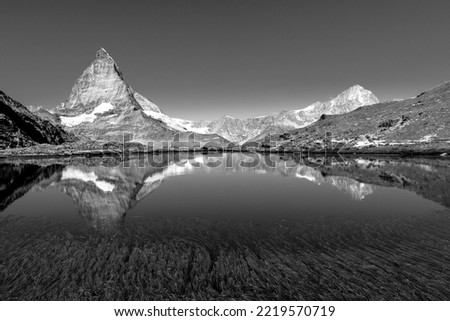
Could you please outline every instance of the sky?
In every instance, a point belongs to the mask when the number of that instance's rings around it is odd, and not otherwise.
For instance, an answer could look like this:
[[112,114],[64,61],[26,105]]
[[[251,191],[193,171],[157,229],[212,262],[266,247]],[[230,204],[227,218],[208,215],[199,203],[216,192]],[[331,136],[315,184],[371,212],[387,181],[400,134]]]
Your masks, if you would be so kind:
[[54,106],[67,99],[75,80],[92,61],[98,48],[104,47],[115,60],[128,83],[137,91],[153,101],[169,116],[195,120],[202,119],[214,119],[224,115],[243,117],[266,115],[283,110],[303,108],[314,102],[328,100],[356,83],[370,90],[382,101],[413,96],[450,78],[450,37],[449,1],[385,1],[313,0],[171,0],[119,1],[51,0],[43,1],[3,0],[0,15],[0,90],[26,105]]

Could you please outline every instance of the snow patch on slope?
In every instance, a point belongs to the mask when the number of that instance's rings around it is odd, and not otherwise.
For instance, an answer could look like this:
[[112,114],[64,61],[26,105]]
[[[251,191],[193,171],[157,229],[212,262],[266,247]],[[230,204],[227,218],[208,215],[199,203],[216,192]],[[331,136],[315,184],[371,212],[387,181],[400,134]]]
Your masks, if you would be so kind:
[[98,115],[102,114],[114,108],[114,106],[110,103],[101,103],[101,104],[94,108],[94,110],[90,113],[84,113],[77,116],[69,117],[64,116],[60,116],[61,121],[62,125],[69,127],[73,127],[78,125],[84,122],[90,122],[90,123],[94,122]]
[[201,134],[210,134],[209,127],[194,127],[194,122],[192,121],[177,118],[173,118],[166,115],[166,114],[155,112],[151,110],[145,110],[144,108],[144,113],[152,118],[160,120],[167,124],[170,127],[176,130],[185,132],[186,131],[190,131]]
[[71,167],[64,169],[61,180],[75,179],[84,181],[85,182],[92,182],[101,190],[105,192],[110,192],[114,190],[115,186],[115,185],[112,184],[102,180],[99,180],[97,175],[93,172],[84,172],[78,169]]
[[110,103],[102,103],[96,107],[91,113],[92,114],[101,114],[106,112],[114,108],[114,106]]

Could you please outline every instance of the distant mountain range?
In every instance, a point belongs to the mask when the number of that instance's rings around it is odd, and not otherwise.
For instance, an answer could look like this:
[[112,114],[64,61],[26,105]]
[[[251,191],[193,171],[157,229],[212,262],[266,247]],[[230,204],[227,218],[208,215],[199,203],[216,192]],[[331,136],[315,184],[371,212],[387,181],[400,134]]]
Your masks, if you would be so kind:
[[261,145],[268,140],[269,135],[282,145],[283,150],[295,150],[323,139],[325,132],[332,132],[334,141],[339,144],[353,148],[362,149],[370,147],[390,146],[389,152],[399,146],[420,144],[434,147],[428,143],[438,141],[440,148],[449,143],[449,118],[450,84],[446,83],[423,93],[414,98],[381,103],[373,93],[359,85],[353,86],[329,101],[315,103],[305,108],[285,111],[266,116],[239,119],[227,115],[215,120],[192,121],[168,116],[156,104],[137,92],[125,81],[122,73],[114,60],[102,47],[96,54],[94,61],[87,67],[76,81],[67,100],[56,107],[29,106],[29,111],[22,105],[1,92],[0,101],[3,107],[0,111],[0,120],[2,127],[0,134],[0,148],[32,146],[38,144],[59,144],[70,143],[78,139],[82,142],[124,141],[124,134],[128,133],[127,139],[141,143],[156,142],[156,150],[162,147],[161,142],[173,141],[178,133],[181,141],[187,141],[190,134],[195,133],[197,142],[216,142],[225,147],[229,142],[240,144],[247,142],[255,142]]
[[230,141],[242,144],[247,141],[257,139],[262,135],[280,133],[297,128],[304,127],[318,120],[322,114],[339,114],[348,112],[362,106],[378,103],[379,101],[373,93],[365,89],[359,85],[356,85],[343,92],[333,99],[325,102],[317,102],[303,109],[283,111],[272,115],[247,118],[244,119],[236,118],[226,115],[218,119],[211,121],[204,120],[200,121],[191,121],[171,118],[163,114],[152,114],[152,116],[165,122],[174,129],[191,131],[204,134],[217,134],[225,138]]
[[30,108],[42,117],[59,123],[66,129],[77,134],[100,140],[114,140],[121,139],[124,132],[132,132],[134,141],[163,141],[171,140],[175,132],[189,133],[193,132],[204,138],[208,138],[220,136],[231,142],[242,143],[262,134],[280,132],[305,126],[315,121],[324,113],[331,114],[345,113],[361,106],[379,102],[374,94],[358,85],[354,86],[340,94],[335,98],[326,102],[317,102],[303,109],[284,111],[273,115],[242,119],[238,119],[228,116],[212,121],[193,121],[170,117],[164,113],[157,105],[134,90],[124,79],[123,75],[115,61],[102,47],[96,54],[95,60],[81,75],[77,80],[67,101],[54,108],[47,109],[34,106]]

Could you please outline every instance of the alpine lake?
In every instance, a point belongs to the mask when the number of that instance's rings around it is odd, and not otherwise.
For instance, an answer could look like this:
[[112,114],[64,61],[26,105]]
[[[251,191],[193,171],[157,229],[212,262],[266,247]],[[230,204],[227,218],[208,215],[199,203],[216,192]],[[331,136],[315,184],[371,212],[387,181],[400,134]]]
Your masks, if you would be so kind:
[[450,159],[443,157],[408,157],[357,155],[341,157],[304,156],[293,154],[222,153],[186,153],[143,154],[125,159],[102,157],[12,158],[0,160],[0,300],[450,300]]

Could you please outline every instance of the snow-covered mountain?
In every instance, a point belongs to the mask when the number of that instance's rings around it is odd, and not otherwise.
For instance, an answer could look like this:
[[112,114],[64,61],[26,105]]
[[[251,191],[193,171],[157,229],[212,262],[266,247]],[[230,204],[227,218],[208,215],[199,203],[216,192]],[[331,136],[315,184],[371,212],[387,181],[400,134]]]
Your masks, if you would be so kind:
[[359,85],[355,85],[341,93],[337,97],[325,102],[317,102],[305,108],[301,109],[284,111],[273,115],[242,119],[234,118],[230,116],[223,116],[222,118],[212,121],[191,122],[190,125],[191,130],[195,131],[199,130],[203,133],[216,133],[225,138],[231,141],[241,143],[271,134],[281,133],[289,130],[307,126],[316,121],[324,114],[341,114],[349,112],[362,106],[374,104],[379,102],[376,96],[370,91],[365,89]]
[[322,114],[327,114],[329,115],[346,113],[362,106],[375,104],[379,102],[378,98],[370,91],[365,89],[359,85],[354,85],[340,94],[336,97],[326,102],[317,102],[305,108],[296,110],[280,112],[276,117],[276,124],[279,125],[296,128],[304,127],[318,120]]

